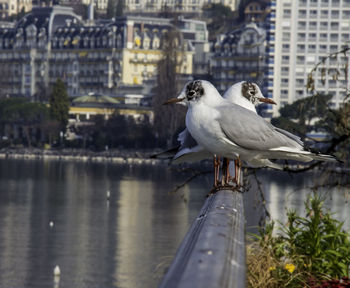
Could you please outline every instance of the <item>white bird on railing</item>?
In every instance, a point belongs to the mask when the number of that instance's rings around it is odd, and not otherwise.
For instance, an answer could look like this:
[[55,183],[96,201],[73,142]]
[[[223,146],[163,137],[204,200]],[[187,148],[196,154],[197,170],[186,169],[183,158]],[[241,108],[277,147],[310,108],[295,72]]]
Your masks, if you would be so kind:
[[332,155],[325,155],[309,151],[299,137],[296,136],[287,131],[275,127],[253,112],[229,101],[223,98],[216,89],[210,82],[203,80],[197,80],[186,84],[179,97],[168,100],[165,104],[184,102],[188,107],[186,118],[186,127],[191,135],[201,147],[208,151],[213,155],[219,155],[231,159],[237,159],[239,156],[243,160],[249,163],[263,159],[288,159],[306,162],[314,160],[329,161],[337,161]]
[[[242,81],[233,85],[224,93],[223,97],[231,102],[241,106],[257,114],[255,106],[261,103],[277,104],[272,100],[264,97],[258,85],[254,83],[246,81]],[[193,162],[211,158],[212,154],[197,143],[195,139],[194,140],[187,128],[186,128],[179,134],[178,139],[180,146],[176,149],[168,150],[162,154],[169,154],[170,151],[172,152],[172,163],[177,164],[185,162]],[[276,169],[282,169],[281,166],[272,162],[267,159],[255,160],[253,163],[246,163],[252,167],[268,167]],[[220,164],[220,158],[214,158],[215,176],[215,182],[219,181],[219,176],[218,167]],[[229,180],[228,165],[229,160],[225,158],[224,160],[225,170],[227,170],[226,179],[222,179],[227,182]],[[237,182],[239,178],[238,174],[239,170],[235,169],[235,181]],[[183,92],[177,97],[182,99],[184,97]],[[179,102],[179,104],[187,105],[187,101]],[[234,164],[240,165],[239,160]]]

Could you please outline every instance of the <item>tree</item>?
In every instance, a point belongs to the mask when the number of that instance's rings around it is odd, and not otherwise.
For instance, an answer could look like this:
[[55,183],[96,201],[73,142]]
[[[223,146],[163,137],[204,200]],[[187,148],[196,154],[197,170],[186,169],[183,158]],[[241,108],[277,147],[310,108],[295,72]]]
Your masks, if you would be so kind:
[[106,143],[109,147],[113,147],[117,148],[121,146],[129,148],[154,148],[154,139],[153,130],[147,118],[136,122],[133,117],[129,117],[115,113],[105,124],[104,132],[106,136]]
[[111,18],[115,17],[116,9],[116,0],[108,0],[107,9],[107,18]]
[[116,0],[118,1],[116,7],[115,17],[119,17],[123,16],[124,12],[124,0]]
[[163,57],[158,63],[157,85],[154,90],[153,102],[154,116],[154,127],[157,135],[160,140],[160,142],[165,141],[169,147],[173,141],[173,137],[176,131],[179,129],[180,125],[184,125],[184,110],[178,105],[164,106],[163,103],[168,99],[175,96],[179,92],[179,88],[181,84],[178,71],[182,64],[182,58],[184,51],[181,35],[175,28],[163,35],[162,44],[162,49]]
[[224,5],[220,3],[209,3],[211,4],[204,5],[202,9],[203,11],[203,16],[206,22],[210,37],[210,40],[215,40],[217,35],[225,33],[232,30],[233,20],[235,15],[233,11],[229,7]]
[[281,116],[274,118],[270,119],[272,124],[286,130],[299,135],[305,137],[307,133],[316,130],[324,130],[322,126],[317,123],[328,113],[328,106],[331,99],[333,95],[320,95],[319,97],[315,97],[311,96],[306,98],[297,100],[291,104],[287,104],[279,110]]
[[[0,100],[0,134],[8,134],[11,142],[12,140],[15,129],[16,131],[23,130],[26,141],[26,144],[30,147],[32,144],[32,138],[33,132],[37,131],[41,131],[41,135],[44,131],[42,125],[47,121],[49,117],[49,113],[48,109],[45,104],[40,103],[30,102],[25,98],[11,98],[7,99]],[[40,141],[39,137],[35,140]]]
[[61,79],[57,79],[57,80],[53,87],[52,92],[49,99],[50,108],[49,108],[51,119],[56,120],[59,124],[60,130],[61,132],[65,132],[66,127],[68,123],[69,113],[69,100],[67,92],[65,85]]

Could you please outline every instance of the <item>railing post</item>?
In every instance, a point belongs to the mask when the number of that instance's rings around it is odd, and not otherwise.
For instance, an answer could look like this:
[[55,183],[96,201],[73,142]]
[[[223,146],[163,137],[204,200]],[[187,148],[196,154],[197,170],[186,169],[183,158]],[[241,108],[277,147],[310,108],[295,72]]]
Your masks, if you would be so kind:
[[178,250],[172,263],[158,288],[194,288],[198,287],[223,288],[241,288],[245,287],[245,266],[244,215],[243,194],[237,191],[225,190],[221,190],[216,193],[208,197],[200,213],[186,235]]

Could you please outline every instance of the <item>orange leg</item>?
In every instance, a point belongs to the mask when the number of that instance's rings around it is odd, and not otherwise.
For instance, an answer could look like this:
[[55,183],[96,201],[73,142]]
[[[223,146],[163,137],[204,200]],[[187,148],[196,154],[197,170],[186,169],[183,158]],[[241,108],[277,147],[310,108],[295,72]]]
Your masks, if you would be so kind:
[[220,158],[218,158],[215,154],[214,157],[214,187],[216,188],[218,187],[219,177],[220,162]]
[[233,180],[236,184],[237,183],[237,179],[238,169],[238,160],[236,160],[238,159],[234,160],[235,167],[234,171],[235,169],[235,175]]
[[223,177],[225,177],[224,182],[223,186],[224,185],[228,185],[230,178],[229,168],[230,160],[228,158],[224,158],[223,160],[225,167],[225,169]]
[[241,173],[242,163],[239,157],[238,156],[238,161],[237,159],[238,165],[238,173],[237,182],[237,186],[240,186],[241,177]]

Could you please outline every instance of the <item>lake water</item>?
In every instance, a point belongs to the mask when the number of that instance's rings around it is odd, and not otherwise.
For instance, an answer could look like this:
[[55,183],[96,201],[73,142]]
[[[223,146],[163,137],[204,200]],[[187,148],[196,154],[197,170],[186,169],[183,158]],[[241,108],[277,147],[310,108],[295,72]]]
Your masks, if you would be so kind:
[[[170,190],[181,183],[189,176],[189,172],[179,172],[171,170],[165,165],[145,165],[131,166],[102,163],[91,163],[48,161],[0,160],[0,288],[76,287],[127,288],[156,287],[187,230],[196,217],[205,200],[205,196],[211,185],[211,176],[202,176],[193,181],[176,194],[169,194]],[[284,206],[293,207],[301,211],[303,202],[307,193],[305,187],[310,179],[300,174],[293,179],[283,172],[260,172],[259,177],[263,183],[268,209],[274,217],[283,220]],[[247,221],[247,227],[256,226],[263,211],[259,201],[261,197],[251,180],[251,190],[245,194]],[[340,212],[339,216],[350,228],[349,221],[350,209],[348,203],[348,192],[337,191],[328,196],[327,204],[334,212]],[[61,270],[61,276],[54,278],[53,271],[57,264]],[[111,198],[107,201],[106,194],[109,189]],[[53,226],[49,225],[52,220]]]

